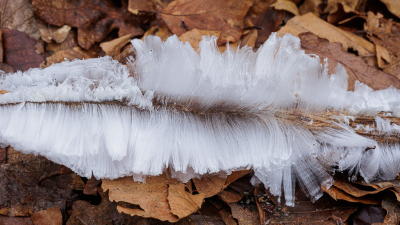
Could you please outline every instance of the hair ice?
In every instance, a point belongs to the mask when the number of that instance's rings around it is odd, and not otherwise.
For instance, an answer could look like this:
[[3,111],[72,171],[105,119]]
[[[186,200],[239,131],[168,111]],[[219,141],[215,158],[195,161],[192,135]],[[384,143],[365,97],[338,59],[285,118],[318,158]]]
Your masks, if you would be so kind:
[[[305,54],[300,48],[300,40],[288,34],[282,37],[273,34],[256,53],[251,48],[229,49],[221,54],[216,45],[216,37],[203,37],[197,52],[187,43],[183,43],[175,36],[168,38],[166,42],[155,36],[149,36],[143,41],[135,38],[132,42],[136,55],[129,63],[129,68],[107,57],[94,59],[69,61],[53,65],[45,69],[31,69],[24,73],[2,74],[0,78],[0,90],[8,90],[6,94],[0,95],[0,142],[2,146],[10,145],[21,152],[39,154],[70,168],[82,176],[112,179],[130,175],[138,179],[148,175],[158,175],[168,169],[181,181],[212,173],[229,172],[242,168],[252,168],[255,172],[254,182],[261,181],[276,195],[284,194],[287,205],[294,205],[294,189],[296,179],[304,191],[314,200],[321,196],[320,185],[330,186],[333,181],[329,173],[336,168],[359,174],[368,182],[377,179],[393,179],[399,171],[400,153],[399,145],[380,143],[357,134],[349,124],[350,120],[361,115],[373,116],[382,111],[391,112],[397,117],[400,106],[400,91],[392,87],[385,90],[376,91],[358,82],[354,92],[347,91],[348,76],[344,67],[338,64],[333,74],[328,74],[327,61],[322,65],[318,56]],[[336,128],[329,127],[311,131],[300,121],[286,119],[287,115],[297,110],[303,110],[308,114],[316,114],[329,110],[340,111],[355,117],[344,117],[344,122],[332,121]],[[387,134],[399,135],[399,126],[376,117],[377,130]]]

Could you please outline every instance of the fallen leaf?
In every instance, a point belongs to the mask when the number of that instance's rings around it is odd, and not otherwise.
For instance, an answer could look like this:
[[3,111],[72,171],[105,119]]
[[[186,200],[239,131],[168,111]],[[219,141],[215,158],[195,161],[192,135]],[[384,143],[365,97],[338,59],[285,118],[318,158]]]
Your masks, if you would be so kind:
[[5,63],[0,63],[0,70],[4,71],[6,73],[13,73],[14,71],[14,69],[12,68],[13,67]]
[[292,13],[292,14],[297,16],[299,15],[299,11],[295,3],[291,1],[287,0],[276,0],[278,1],[271,5],[271,7],[273,7],[277,10],[283,10]]
[[332,43],[337,42],[341,43],[345,52],[350,48],[358,52],[358,56],[375,56],[375,46],[371,43],[364,39],[353,34],[349,33],[326,22],[317,17],[313,13],[309,13],[302,16],[297,16],[288,21],[288,23],[277,32],[282,35],[289,33],[295,36],[299,36],[299,34],[303,33],[310,32],[316,35],[321,38],[324,38],[328,40]]
[[283,11],[277,10],[269,6],[276,0],[265,0],[267,1],[260,0],[256,0],[249,10],[245,18],[246,28],[257,28],[258,32],[257,39],[255,44],[255,48],[257,48],[265,42],[271,34],[273,32],[277,31],[279,27],[282,23],[284,15]]
[[1,29],[11,29],[26,33],[30,38],[37,40],[40,38],[40,33],[38,29],[34,15],[32,6],[31,1],[23,0],[16,0],[10,1],[6,0],[2,0],[0,3],[0,10],[1,14],[0,25]]
[[254,225],[259,224],[260,221],[258,211],[255,205],[241,205],[237,203],[230,203],[229,205],[231,208],[233,218],[237,219],[239,225]]
[[100,185],[101,181],[102,180],[97,180],[96,178],[92,176],[93,177],[88,180],[87,181],[84,187],[83,192],[86,195],[94,195],[98,193],[98,188],[96,188]]
[[365,224],[369,224],[383,222],[384,218],[386,214],[385,210],[380,206],[377,206],[367,205],[363,207],[362,207],[354,213],[349,217],[348,222],[350,224],[361,224],[361,225]]
[[7,148],[0,148],[0,165],[5,164],[7,160]]
[[114,29],[119,29],[118,36],[121,37],[130,34],[133,36],[140,36],[144,34],[143,30],[139,27],[136,16],[129,12],[125,1],[122,1],[122,7],[118,7],[111,1],[105,1],[95,0],[75,2],[67,1],[62,2],[50,0],[33,0],[32,3],[36,16],[37,16],[46,23],[57,26],[62,26],[67,25],[78,28],[78,42],[81,47],[87,50],[91,48],[95,42],[100,42]]
[[204,194],[206,199],[207,198],[211,197],[222,191],[225,187],[226,177],[220,177],[217,175],[213,176],[208,176],[210,177],[204,176],[200,178],[202,179],[192,179],[197,191],[201,194]]
[[367,31],[367,38],[375,44],[377,52],[377,62],[379,67],[385,72],[393,75],[400,79],[400,45],[397,43],[400,43],[400,36],[398,35],[400,30],[400,23],[394,22],[390,20],[385,19],[382,14],[378,13],[376,16],[373,12],[368,12],[365,25],[364,23],[364,30]]
[[297,191],[295,199],[296,199],[294,207],[282,207],[283,203],[276,204],[268,198],[268,190],[266,190],[262,187],[256,187],[254,193],[260,217],[260,223],[263,224],[330,224],[334,225],[339,224],[345,224],[350,215],[356,211],[359,204],[342,201],[336,201],[327,195],[322,196],[321,198],[314,202],[313,202],[301,191]]
[[136,215],[148,218],[156,218],[163,221],[167,220],[174,223],[180,219],[178,217],[171,213],[171,209],[168,203],[167,196],[168,198],[168,189],[169,185],[175,185],[180,183],[174,179],[168,178],[164,175],[160,176],[150,177],[146,178],[146,183],[142,183],[134,182],[132,177],[128,177],[112,180],[104,179],[102,185],[103,190],[109,190],[109,200],[119,202],[121,201],[140,206],[140,208],[135,208],[135,209],[118,206],[117,208],[119,212],[129,214],[133,216]]
[[43,60],[43,56],[36,53],[36,49],[37,41],[32,39],[28,37],[28,35],[22,32],[16,30],[2,29],[3,38],[2,36],[3,43],[4,55],[4,62],[12,67],[14,71],[20,70],[25,71],[31,68],[37,68]]
[[[144,218],[137,217],[133,217],[129,215],[119,213],[116,208],[117,204],[109,201],[108,198],[107,193],[100,190],[99,192],[100,194],[101,202],[94,205],[86,201],[80,200],[74,201],[72,207],[71,214],[66,224],[67,225],[98,224],[98,225],[107,224],[133,224],[131,225],[140,224],[149,224],[148,219]],[[152,220],[153,224],[162,224],[162,222]]]
[[386,5],[389,11],[396,16],[400,18],[400,2],[397,0],[379,0],[382,2]]
[[77,39],[76,31],[75,30],[71,30],[65,40],[61,43],[49,43],[45,45],[45,48],[50,54],[51,55],[59,51],[75,48],[73,47],[79,47]]
[[364,23],[364,30],[367,31],[367,37],[374,43],[383,47],[390,51],[391,54],[398,56],[400,56],[399,49],[400,51],[400,45],[399,47],[398,42],[400,39],[397,35],[400,29],[400,23],[396,23],[389,20],[384,19],[382,14],[378,13],[376,16],[373,12],[368,12],[365,25]]
[[361,189],[362,186],[346,181],[338,180],[340,179],[335,179],[333,186],[355,197],[361,197],[366,195],[379,193],[389,188],[393,187],[394,186],[390,183],[387,183],[390,185],[386,185],[383,187],[374,186],[375,189],[373,190],[367,190]]
[[336,67],[337,63],[341,63],[345,67],[347,72],[349,76],[348,84],[349,86],[349,90],[354,90],[354,84],[356,80],[357,80],[368,85],[374,89],[384,89],[389,87],[392,85],[397,88],[400,88],[400,80],[394,76],[381,71],[374,67],[369,65],[364,61],[362,57],[343,51],[340,43],[330,43],[326,40],[309,33],[310,34],[303,34],[299,36],[301,40],[301,46],[307,53],[311,53],[319,55],[321,60],[328,57],[328,62],[332,72],[335,67]]
[[220,37],[221,33],[220,31],[214,31],[202,30],[194,29],[189,31],[188,31],[183,34],[180,37],[179,35],[179,40],[183,42],[184,43],[189,42],[194,49],[195,50],[199,49],[198,48],[199,42],[202,40],[202,36],[208,36],[206,35]]
[[124,47],[121,53],[118,55],[114,57],[113,58],[113,59],[118,61],[123,64],[127,64],[127,60],[128,61],[130,56],[134,56],[135,55],[134,53],[134,49],[133,51],[132,45],[127,45],[129,46]]
[[343,200],[349,202],[360,203],[372,205],[378,205],[380,204],[380,200],[375,196],[369,196],[355,197],[333,186],[328,189],[323,188],[321,188],[323,192],[327,193],[335,200]]
[[386,64],[385,62],[390,63],[392,61],[390,55],[389,51],[385,48],[377,44],[375,45],[376,49],[377,60],[379,68],[384,68]]
[[258,37],[258,33],[257,29],[251,29],[249,33],[245,35],[244,34],[240,43],[240,48],[245,47],[243,46],[247,46],[253,48],[254,48]]
[[58,207],[54,206],[53,207],[48,209],[37,212],[33,214],[32,213],[31,219],[34,225],[62,225],[63,223],[62,215],[60,210]]
[[372,225],[396,225],[400,223],[400,207],[399,202],[394,199],[393,198],[388,192],[383,198],[382,201],[382,206],[387,212],[387,214],[384,219],[383,223],[375,223]]
[[201,209],[192,214],[184,219],[180,219],[179,224],[195,225],[225,225],[224,221],[219,212],[214,206],[213,204],[208,201],[205,201]]
[[99,55],[95,52],[90,50],[88,51],[84,50],[79,47],[73,47],[75,48],[59,51],[57,52],[51,56],[46,58],[46,61],[41,64],[40,63],[40,68],[44,68],[49,66],[53,64],[54,63],[59,63],[65,61],[65,60],[82,59],[94,58],[98,56]]
[[227,187],[232,183],[241,178],[253,172],[252,170],[240,170],[238,171],[234,171],[229,175],[228,176],[225,182],[225,183],[224,187],[226,188]]
[[37,23],[41,36],[41,39],[47,43],[52,43],[53,39],[56,43],[62,43],[67,37],[71,29],[71,27],[67,25],[65,25],[61,27],[45,24],[41,21],[38,20]]
[[140,13],[141,12],[154,13],[166,7],[172,0],[129,0],[128,6],[128,10],[132,13],[136,15]]
[[43,50],[45,50],[44,47],[44,42],[41,40],[39,40],[35,46],[35,50],[36,48],[35,52],[40,55],[43,55],[45,51]]
[[332,24],[336,24],[341,21],[356,15],[360,15],[360,12],[363,12],[366,4],[368,2],[365,0],[353,0],[349,1],[337,0],[328,0],[327,5],[324,10],[324,13],[329,13],[328,18],[327,16],[327,21]]
[[299,11],[300,15],[302,15],[306,14],[310,12],[314,14],[315,16],[320,17],[321,11],[319,7],[321,3],[322,5],[322,0],[305,0],[301,6],[300,4]]
[[172,36],[173,34],[169,29],[168,27],[164,26],[158,27],[160,26],[153,26],[155,27],[151,27],[144,35],[142,39],[147,36],[150,35],[154,35],[160,37],[162,41],[166,41],[168,37]]
[[0,225],[33,225],[32,221],[31,221],[30,217],[15,217],[1,216],[0,214]]
[[7,162],[0,167],[0,214],[11,216],[29,216],[34,213],[43,210],[56,206],[61,210],[65,210],[67,201],[70,201],[77,196],[70,188],[70,184],[74,182],[74,175],[72,171],[63,166],[53,163],[43,157],[31,155],[26,155],[18,152],[9,147],[7,151]]
[[228,190],[224,190],[217,194],[217,195],[219,199],[220,199],[227,204],[236,202],[240,201],[243,197],[245,195],[232,191]]
[[131,40],[132,36],[133,35],[127,34],[129,35],[126,35],[108,42],[104,42],[100,44],[100,46],[106,54],[112,57],[114,57],[120,54],[120,50]]
[[237,224],[232,215],[232,214],[227,211],[228,210],[223,209],[219,211],[219,215],[220,214],[222,219],[226,225],[237,225]]
[[9,92],[5,90],[0,90],[0,94],[4,94]]
[[139,14],[140,11],[149,12],[156,12],[156,8],[154,2],[156,2],[157,1],[145,0],[129,0],[128,6],[128,10],[132,13],[136,15]]
[[2,37],[2,33],[0,29],[0,62],[3,62],[3,52]]
[[205,195],[203,194],[193,195],[185,191],[185,185],[181,183],[177,183],[179,184],[170,184],[168,190],[168,198],[167,198],[171,209],[171,213],[177,216],[181,219],[182,218],[186,217],[200,209],[204,201]]
[[180,36],[187,31],[194,29],[218,31],[222,32],[219,40],[217,41],[219,46],[228,41],[235,42],[239,40],[244,30],[244,24],[243,19],[249,8],[253,3],[253,0],[225,1],[203,0],[196,1],[188,0],[177,0],[170,3],[170,4],[161,11],[161,16],[164,20],[172,32],[177,35]]

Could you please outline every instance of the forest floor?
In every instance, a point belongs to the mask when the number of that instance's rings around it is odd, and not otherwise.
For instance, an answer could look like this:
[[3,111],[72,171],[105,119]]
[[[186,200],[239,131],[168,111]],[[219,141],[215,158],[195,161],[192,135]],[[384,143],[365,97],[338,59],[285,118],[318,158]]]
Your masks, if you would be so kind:
[[[45,67],[67,60],[92,58],[108,55],[125,65],[127,56],[134,55],[130,43],[130,39],[156,35],[165,41],[169,36],[177,35],[182,42],[188,41],[196,49],[203,35],[216,35],[221,52],[226,50],[228,41],[230,47],[238,48],[249,46],[257,50],[274,31],[281,35],[289,33],[300,38],[302,49],[323,59],[327,58],[331,70],[340,62],[349,73],[349,90],[353,89],[356,79],[377,90],[393,86],[400,89],[400,0],[394,0],[174,0],[152,0],[106,1],[96,0],[74,1],[40,0],[0,0],[1,23],[0,69],[6,72],[26,71],[31,68]],[[80,177],[67,168],[52,162],[41,156],[25,155],[9,147],[0,149],[0,224],[197,224],[372,224],[400,224],[400,180],[370,183],[361,180],[350,182],[345,174],[336,174],[333,186],[319,199],[314,203],[297,187],[295,207],[286,207],[273,196],[262,186],[253,187],[250,183],[252,170],[238,171],[226,177],[212,176],[195,179],[183,184],[166,175],[147,178],[146,183],[137,183],[130,177],[113,180],[99,180]]]

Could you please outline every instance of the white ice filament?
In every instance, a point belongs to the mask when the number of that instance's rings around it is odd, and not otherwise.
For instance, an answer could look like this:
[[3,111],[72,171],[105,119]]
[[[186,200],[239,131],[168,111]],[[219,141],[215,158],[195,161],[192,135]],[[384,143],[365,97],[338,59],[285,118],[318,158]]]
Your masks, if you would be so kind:
[[[287,205],[294,205],[294,189],[296,180],[312,199],[317,199],[321,196],[320,185],[330,186],[333,180],[328,172],[349,170],[354,176],[361,175],[367,182],[377,179],[393,179],[400,171],[400,148],[398,144],[386,144],[358,135],[349,125],[350,120],[361,115],[373,116],[382,111],[398,114],[400,107],[400,91],[392,87],[385,90],[375,91],[363,84],[357,82],[355,92],[347,92],[347,72],[340,63],[333,74],[328,75],[326,64],[322,66],[318,57],[305,54],[300,48],[300,40],[290,35],[279,37],[273,34],[256,53],[250,48],[228,50],[222,54],[218,50],[215,37],[204,37],[197,53],[188,43],[182,44],[176,36],[170,38],[164,43],[157,37],[148,37],[144,42],[137,39],[131,41],[137,56],[126,67],[108,57],[60,63],[45,69],[32,69],[24,73],[2,74],[0,78],[0,90],[8,90],[6,94],[0,95],[0,146],[10,145],[21,152],[39,154],[70,168],[82,176],[112,179],[130,175],[137,177],[162,174],[168,168],[182,181],[201,175],[231,171],[243,168],[252,168],[255,172],[254,182],[261,181],[276,195],[284,194]],[[345,117],[345,122],[334,121],[339,128],[326,128],[318,130],[309,130],[299,121],[285,120],[285,113],[302,110],[310,114],[323,112],[330,110],[343,112],[355,117]],[[377,130],[384,135],[400,135],[399,126],[377,116],[375,129],[367,127],[369,131]],[[360,126],[356,129],[367,129]]]

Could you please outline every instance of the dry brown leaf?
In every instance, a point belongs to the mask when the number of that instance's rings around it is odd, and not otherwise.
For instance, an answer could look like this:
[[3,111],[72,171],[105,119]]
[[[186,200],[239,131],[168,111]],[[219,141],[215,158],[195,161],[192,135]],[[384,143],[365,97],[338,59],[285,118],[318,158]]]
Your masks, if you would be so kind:
[[396,0],[379,0],[382,2],[386,5],[389,11],[396,16],[400,18],[400,1]]
[[395,76],[400,79],[400,35],[398,35],[400,31],[400,24],[387,19],[383,18],[383,15],[379,13],[376,16],[373,12],[368,12],[365,25],[364,23],[364,30],[367,31],[367,37],[375,44],[377,52],[377,62],[379,67],[383,69],[383,71],[387,73]]
[[287,0],[276,0],[278,1],[271,5],[271,7],[273,7],[277,10],[283,10],[292,13],[292,14],[297,16],[299,15],[299,11],[295,3],[291,1]]
[[44,47],[44,42],[41,40],[37,41],[37,42],[35,46],[35,50],[36,48],[35,52],[40,55],[43,55],[45,51],[43,50],[45,50]]
[[9,92],[5,90],[0,90],[0,94],[4,94]]
[[245,35],[244,34],[240,43],[240,48],[245,47],[243,46],[247,46],[253,48],[254,48],[258,37],[258,33],[257,29],[251,29],[249,33]]
[[4,71],[6,73],[13,73],[14,71],[14,69],[12,68],[13,67],[5,63],[0,63],[0,70]]
[[0,166],[0,206],[0,215],[16,216],[29,216],[36,212],[56,206],[64,211],[66,206],[65,202],[70,201],[77,196],[71,189],[73,189],[74,175],[70,169],[51,162],[44,157],[22,154],[8,147],[7,152],[6,162]]
[[376,186],[374,186],[375,190],[365,190],[361,189],[354,184],[351,183],[347,181],[343,181],[338,179],[336,179],[333,185],[337,188],[355,197],[361,197],[370,194],[374,194],[379,193],[389,188],[393,187],[393,185],[391,183],[387,182],[389,184],[382,187]]
[[196,212],[185,218],[180,220],[177,224],[184,225],[225,225],[225,224],[220,214],[216,208],[211,202],[207,200],[203,204],[201,209],[200,209]]
[[322,196],[318,201],[312,202],[302,191],[296,192],[296,201],[294,207],[282,207],[271,201],[268,196],[269,195],[268,190],[263,189],[263,187],[256,187],[254,191],[254,195],[256,199],[257,206],[259,211],[261,224],[329,224],[334,225],[341,224],[345,224],[350,215],[356,211],[358,204],[341,201],[336,201],[327,195]]
[[164,20],[172,32],[180,36],[187,31],[194,29],[221,31],[221,36],[217,43],[220,45],[228,41],[235,42],[239,40],[243,32],[244,26],[243,19],[249,8],[253,3],[253,0],[226,1],[204,0],[193,1],[191,0],[177,0],[172,2],[165,8],[161,12],[161,16]]
[[364,25],[364,30],[367,31],[367,36],[373,43],[378,44],[389,50],[391,54],[395,55],[400,57],[400,36],[398,35],[400,30],[400,24],[386,19],[379,13],[376,15],[371,12],[368,12],[366,22]]
[[219,211],[219,215],[220,214],[222,219],[226,225],[237,225],[236,221],[233,218],[232,214],[227,211],[228,210],[223,209]]
[[96,178],[92,176],[86,183],[84,187],[83,192],[86,195],[96,195],[98,192],[98,188],[96,188],[100,185],[101,181],[102,180],[97,180]]
[[382,206],[387,212],[387,214],[384,219],[383,223],[373,223],[373,225],[398,225],[400,222],[400,207],[399,202],[394,199],[393,198],[388,192],[383,198],[382,201]]
[[180,219],[186,217],[200,209],[204,201],[205,195],[201,193],[196,195],[193,195],[185,191],[185,185],[181,183],[177,183],[179,184],[170,184],[168,190],[168,202],[170,206],[171,210],[171,213],[175,215]]
[[269,6],[277,0],[256,0],[249,10],[245,18],[245,22],[246,28],[258,28],[258,32],[257,39],[255,44],[255,48],[257,48],[265,42],[272,32],[277,31],[279,26],[282,24],[284,14],[283,11],[277,10]]
[[59,63],[65,61],[65,59],[69,60],[78,59],[83,59],[94,58],[98,56],[96,52],[83,50],[82,48],[78,47],[73,47],[75,48],[59,51],[57,52],[51,56],[46,58],[46,61],[42,62],[40,65],[41,68],[45,68],[55,63]]
[[118,36],[121,37],[130,34],[133,36],[140,36],[144,34],[143,30],[139,27],[136,16],[129,12],[125,1],[122,1],[122,7],[115,5],[113,1],[103,1],[99,0],[81,1],[76,2],[72,1],[44,0],[33,0],[32,2],[36,17],[37,16],[46,23],[53,25],[60,26],[69,25],[69,26],[78,28],[78,42],[81,47],[87,50],[91,48],[95,42],[100,42],[114,29],[119,29]]
[[113,59],[118,61],[123,64],[127,64],[127,62],[130,56],[134,56],[134,51],[132,47],[132,45],[127,45],[129,46],[124,47],[121,53],[118,55],[114,57],[113,58]]
[[367,64],[362,57],[349,53],[343,51],[340,43],[329,43],[327,40],[319,38],[311,33],[306,34],[301,34],[300,36],[302,48],[308,53],[311,53],[319,55],[321,60],[328,58],[330,72],[332,73],[338,62],[340,63],[345,67],[349,77],[348,83],[349,87],[349,90],[353,90],[355,81],[357,80],[368,85],[374,89],[384,89],[389,87],[392,85],[397,88],[400,88],[400,80],[392,75],[379,70],[376,68]]
[[180,36],[179,35],[179,40],[183,42],[184,43],[189,42],[194,49],[195,50],[199,49],[198,48],[199,43],[202,39],[202,36],[208,35],[211,36],[216,36],[217,38],[221,35],[221,31],[213,31],[203,30],[193,29],[193,30],[185,32],[185,33]]
[[105,191],[109,190],[109,201],[124,202],[140,206],[140,208],[134,209],[118,206],[118,212],[149,218],[156,218],[163,221],[167,220],[174,223],[180,219],[178,217],[171,213],[171,209],[168,203],[167,196],[168,198],[168,189],[169,185],[175,185],[180,183],[174,179],[167,178],[164,174],[160,176],[146,178],[146,183],[142,183],[134,182],[132,177],[128,177],[112,180],[104,179],[102,185],[103,190]]
[[285,33],[289,33],[295,36],[299,36],[299,34],[303,33],[310,32],[322,38],[328,39],[330,43],[337,42],[342,43],[344,52],[351,48],[359,53],[357,55],[364,56],[375,56],[375,46],[371,43],[364,39],[353,34],[349,33],[326,22],[317,17],[313,13],[309,13],[302,16],[297,16],[288,21],[288,23],[277,32],[281,35],[284,35]]
[[217,194],[218,198],[220,199],[227,204],[236,202],[240,201],[243,197],[244,195],[233,191],[223,190]]
[[388,189],[391,191],[395,194],[397,201],[400,202],[400,194],[397,190],[393,188],[394,189]]
[[239,179],[252,172],[254,171],[250,170],[241,170],[239,171],[234,171],[229,175],[228,176],[225,182],[225,184],[224,188],[228,187],[230,184]]
[[114,57],[120,54],[120,50],[131,40],[132,36],[133,35],[128,34],[119,38],[117,38],[108,42],[104,42],[100,44],[100,46],[104,52],[108,55],[112,57]]
[[3,62],[3,54],[4,50],[3,52],[2,36],[2,32],[0,29],[0,62]]
[[63,223],[62,215],[60,210],[58,207],[54,206],[53,207],[48,209],[37,212],[33,214],[32,213],[31,219],[34,225],[62,225]]
[[15,217],[1,216],[0,214],[0,225],[33,225],[33,224],[29,217]]
[[305,0],[301,6],[300,4],[299,11],[300,15],[303,15],[310,12],[314,14],[315,16],[320,17],[320,13],[319,5],[322,4],[322,0]]
[[[368,12],[367,14],[366,23],[364,23],[364,30],[370,32],[380,32],[380,22],[379,20],[383,18],[383,15],[379,13],[378,12],[376,16],[373,12]],[[390,33],[390,30],[389,31]]]
[[390,63],[392,61],[390,55],[389,51],[385,48],[384,47],[377,44],[375,45],[376,49],[377,60],[379,68],[384,68],[386,64],[385,62]]
[[164,26],[158,27],[160,26],[154,26],[156,27],[151,27],[144,35],[142,39],[147,36],[150,35],[154,35],[160,37],[162,41],[166,41],[168,37],[172,36],[173,34],[169,29],[168,27]]
[[229,205],[231,208],[233,218],[237,219],[239,225],[258,225],[260,221],[259,216],[257,209],[254,205],[241,205],[237,203],[230,203]]
[[140,13],[138,12],[156,12],[166,7],[172,0],[129,0],[128,6],[128,10],[132,13],[136,15]]
[[60,44],[56,43],[49,43],[45,45],[45,49],[52,54],[49,55],[55,54],[53,53],[63,50],[71,49],[79,46],[78,44],[76,32],[75,30],[71,30],[65,40],[61,43]]
[[361,203],[366,204],[374,205],[378,205],[380,204],[380,200],[375,196],[369,196],[355,197],[349,194],[348,194],[340,189],[335,187],[336,186],[332,186],[328,189],[324,188],[326,187],[321,187],[321,190],[326,193],[327,193],[335,200],[343,200],[349,202]]
[[7,0],[0,0],[0,13],[1,11],[0,25],[1,29],[12,29],[20,31],[25,33],[31,38],[37,40],[40,38],[40,33],[37,26],[33,11],[32,5],[30,1],[24,0],[15,0],[11,1]]
[[31,68],[37,68],[43,60],[43,56],[36,53],[36,49],[37,41],[32,39],[28,37],[28,35],[22,32],[15,30],[3,29],[2,34],[4,54],[4,62],[12,67],[14,71],[20,70],[25,71]]
[[56,43],[62,43],[67,37],[71,29],[71,27],[67,25],[60,27],[55,26],[46,24],[39,20],[37,20],[37,25],[39,29],[41,35],[41,39],[47,43],[52,43],[53,39]]
[[156,12],[156,8],[152,0],[129,0],[128,6],[128,10],[132,13],[136,15],[139,14],[139,11],[152,12]]
[[[70,209],[71,215],[65,225],[81,225],[85,224],[90,225],[101,225],[105,224],[109,225],[114,224],[127,224],[131,225],[140,224],[150,224],[147,218],[133,217],[129,215],[119,213],[116,208],[117,208],[117,204],[109,201],[107,194],[99,190],[98,192],[100,196],[98,196],[101,200],[100,204],[92,204],[86,201],[80,200],[73,202],[72,209]],[[161,221],[155,221],[153,220],[151,224],[162,224]]]
[[328,22],[332,24],[336,24],[341,21],[345,19],[349,18],[355,15],[360,15],[360,12],[363,12],[366,4],[368,0],[328,0],[327,5],[324,10],[324,13],[329,13],[329,14],[327,18]]
[[207,198],[211,197],[222,191],[225,187],[225,183],[227,178],[216,176],[210,176],[208,177],[204,176],[200,179],[192,179],[197,191],[201,194],[204,194],[206,199]]

